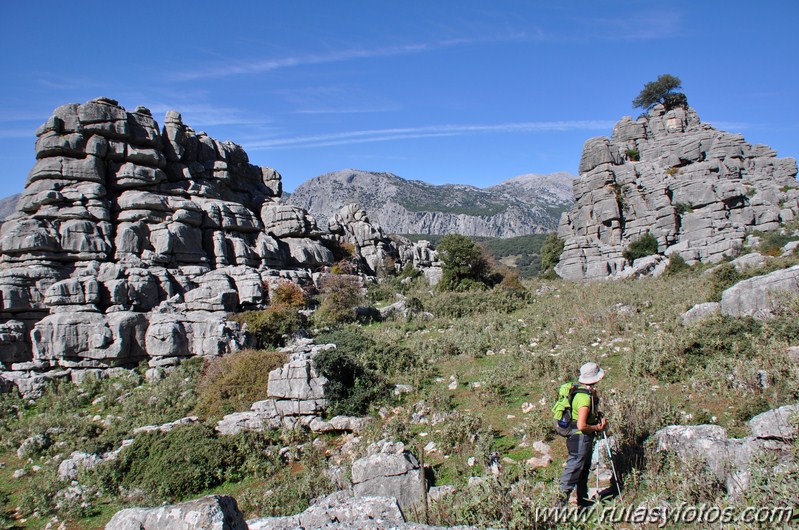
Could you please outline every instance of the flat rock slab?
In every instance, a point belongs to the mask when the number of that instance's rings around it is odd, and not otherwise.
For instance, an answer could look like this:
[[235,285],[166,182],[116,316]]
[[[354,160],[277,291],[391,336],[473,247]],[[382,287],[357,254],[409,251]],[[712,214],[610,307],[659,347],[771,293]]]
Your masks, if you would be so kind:
[[116,513],[105,527],[106,530],[249,530],[243,515],[239,510],[235,499],[231,496],[210,495],[202,498],[174,505],[164,506],[156,508],[133,508],[122,510]]

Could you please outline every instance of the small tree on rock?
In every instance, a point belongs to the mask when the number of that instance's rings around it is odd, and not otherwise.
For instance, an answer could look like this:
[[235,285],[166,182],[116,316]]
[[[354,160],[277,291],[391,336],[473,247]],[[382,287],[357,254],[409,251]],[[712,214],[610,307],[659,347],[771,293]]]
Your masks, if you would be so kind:
[[681,89],[681,81],[678,77],[668,74],[663,74],[658,77],[656,81],[646,83],[644,87],[637,97],[632,102],[633,107],[648,110],[658,104],[663,104],[667,110],[680,106],[687,107],[687,99],[684,93],[674,91]]

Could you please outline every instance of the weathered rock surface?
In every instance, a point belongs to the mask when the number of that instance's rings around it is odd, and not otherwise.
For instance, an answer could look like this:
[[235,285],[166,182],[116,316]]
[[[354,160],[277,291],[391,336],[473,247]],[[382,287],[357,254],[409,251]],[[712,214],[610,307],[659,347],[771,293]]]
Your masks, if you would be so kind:
[[709,316],[720,313],[721,305],[717,302],[708,302],[706,303],[697,304],[687,311],[682,316],[682,322],[683,326],[690,326]]
[[340,491],[320,499],[302,513],[292,516],[254,519],[246,522],[251,530],[292,530],[298,528],[310,529],[333,528],[390,528],[399,527],[405,523],[405,519],[397,503],[396,499],[388,497],[380,497],[354,498],[350,492]]
[[622,254],[629,244],[648,232],[657,237],[660,254],[678,253],[690,264],[697,262],[717,262],[740,251],[748,230],[776,230],[781,223],[794,218],[799,210],[799,185],[796,180],[797,166],[794,158],[777,158],[775,152],[766,146],[748,144],[741,136],[724,132],[702,123],[693,109],[679,107],[668,111],[658,104],[647,115],[636,120],[624,116],[615,126],[611,138],[599,137],[590,139],[585,143],[580,165],[580,176],[574,183],[574,205],[561,219],[558,234],[566,243],[555,271],[563,278],[596,280],[616,276],[628,266]]
[[749,316],[760,320],[770,318],[787,299],[794,297],[799,293],[799,265],[780,270],[762,276],[758,276],[744,280],[722,292],[721,309],[722,314],[733,316]]
[[253,403],[250,411],[229,414],[217,423],[216,429],[220,434],[231,435],[244,431],[261,431],[269,429],[283,428],[292,429],[301,426],[317,433],[348,432],[361,432],[370,419],[344,416],[336,416],[328,420],[321,419],[327,407],[325,391],[328,382],[326,378],[318,374],[313,365],[313,359],[318,353],[336,347],[332,344],[316,345],[309,339],[298,339],[281,350],[288,355],[288,363],[270,372],[266,391],[267,399]]
[[421,498],[422,472],[418,461],[414,455],[405,449],[404,443],[382,440],[369,446],[366,456],[352,463],[352,475],[353,491],[356,497],[377,496],[395,497],[402,508],[409,508]]
[[752,436],[738,439],[728,438],[726,429],[717,425],[669,426],[655,432],[655,451],[675,454],[682,461],[689,462],[698,460],[705,463],[719,481],[725,485],[729,494],[738,495],[747,489],[751,475],[751,467],[758,456],[773,456],[778,463],[777,467],[790,463],[793,444],[799,421],[799,405],[790,405],[758,415],[750,420]]
[[[303,513],[293,516],[251,519],[247,521],[250,530],[319,530],[323,529],[338,530],[443,530],[446,527],[437,527],[414,523],[408,523],[394,498],[377,496],[369,497],[353,497],[351,492],[339,491],[318,500]],[[453,530],[473,530],[477,527],[458,526],[449,528]]]
[[571,183],[575,176],[564,172],[547,175],[522,175],[485,189],[462,185],[448,185],[437,186],[414,180],[407,180],[389,173],[378,173],[349,169],[318,176],[298,186],[287,200],[289,204],[306,209],[322,223],[335,221],[336,213],[349,204],[358,203],[388,234],[439,234],[456,233],[473,236],[511,237],[549,231],[557,227],[557,214],[571,205]]
[[262,308],[269,303],[269,285],[285,280],[308,284],[344,253],[341,245],[347,242],[363,274],[402,264],[399,244],[386,238],[357,207],[351,206],[338,216],[335,233],[319,229],[316,220],[299,207],[281,204],[281,177],[274,169],[250,165],[247,154],[239,145],[214,139],[185,125],[179,113],[168,111],[162,129],[143,106],[130,113],[107,97],[85,103],[60,106],[37,132],[36,162],[13,212],[0,227],[0,375],[21,389],[35,393],[39,376],[47,371],[102,369],[148,362],[151,367],[168,366],[190,356],[219,356],[246,346],[247,332],[226,317],[228,312]]
[[155,508],[131,508],[122,510],[116,513],[106,526],[106,530],[247,530],[248,526],[234,498],[230,496],[211,495],[202,498],[174,505],[163,506]]

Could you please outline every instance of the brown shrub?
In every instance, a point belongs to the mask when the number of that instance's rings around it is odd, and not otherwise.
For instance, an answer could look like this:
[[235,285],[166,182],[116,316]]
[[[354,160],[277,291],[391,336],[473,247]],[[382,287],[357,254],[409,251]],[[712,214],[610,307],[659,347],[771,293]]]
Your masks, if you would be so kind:
[[217,419],[228,413],[248,410],[253,402],[265,399],[267,394],[268,376],[270,371],[284,364],[287,360],[284,353],[268,350],[254,350],[250,349],[241,351],[209,361],[197,386],[198,401],[193,413],[205,419]]

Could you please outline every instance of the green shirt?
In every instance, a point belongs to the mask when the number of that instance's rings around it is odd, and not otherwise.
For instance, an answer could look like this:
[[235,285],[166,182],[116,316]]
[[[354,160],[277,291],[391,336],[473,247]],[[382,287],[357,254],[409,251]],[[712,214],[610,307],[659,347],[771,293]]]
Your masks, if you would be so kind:
[[[588,407],[591,409],[589,414],[587,423],[590,425],[594,425],[598,423],[596,415],[596,403],[597,399],[586,393],[579,392],[574,395],[572,402],[572,420],[576,422],[578,418],[579,409],[583,407]],[[579,388],[585,388],[582,384]],[[579,430],[575,432],[582,434]]]

